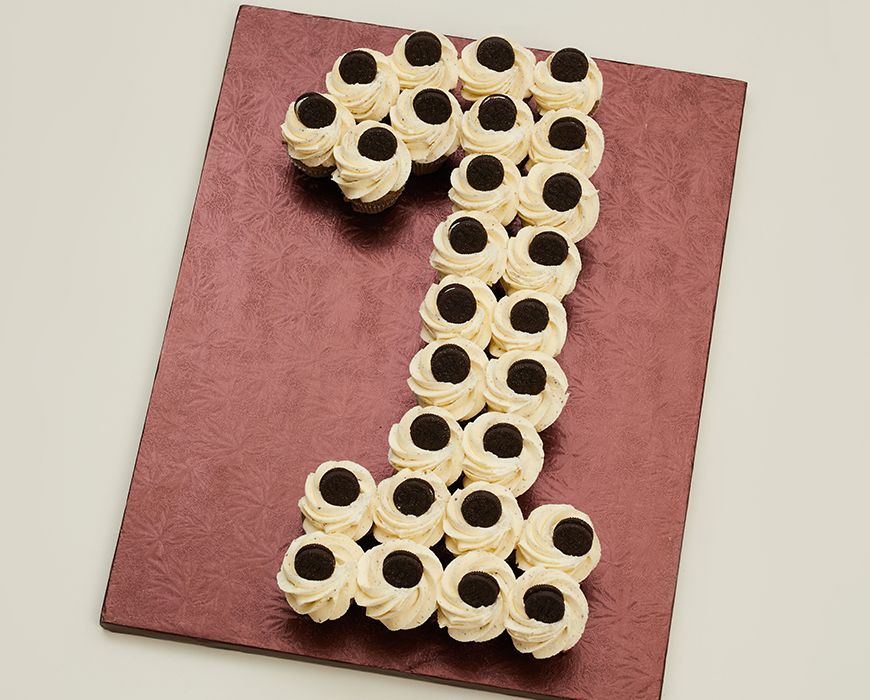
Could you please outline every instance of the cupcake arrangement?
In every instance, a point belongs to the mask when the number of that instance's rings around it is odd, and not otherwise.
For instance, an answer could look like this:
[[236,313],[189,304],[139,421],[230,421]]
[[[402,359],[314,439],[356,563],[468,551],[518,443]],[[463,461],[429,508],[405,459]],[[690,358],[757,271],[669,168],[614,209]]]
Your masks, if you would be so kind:
[[[292,104],[282,129],[290,158],[311,177],[331,176],[357,212],[379,212],[397,200],[410,173],[432,172],[460,147],[466,153],[451,175],[450,197],[455,211],[435,228],[430,263],[438,275],[419,306],[422,347],[410,360],[408,386],[418,402],[389,430],[387,458],[395,473],[377,483],[367,468],[350,461],[327,461],[308,476],[300,506],[305,534],[291,542],[276,579],[291,609],[317,622],[338,619],[355,603],[390,630],[414,629],[433,618],[457,642],[483,642],[507,633],[518,651],[544,659],[573,647],[583,634],[589,611],[580,585],[601,559],[601,545],[590,516],[570,504],[546,504],[524,515],[517,500],[546,468],[542,432],[558,419],[568,399],[568,380],[557,359],[568,335],[563,298],[574,289],[582,266],[576,243],[590,233],[598,219],[598,194],[590,180],[601,160],[605,137],[590,115],[600,103],[602,82],[596,63],[576,49],[563,49],[536,63],[530,51],[503,37],[491,36],[467,45],[460,56],[448,38],[425,30],[400,37],[389,57],[366,48],[340,56],[326,79],[328,94],[305,93]],[[461,79],[460,97],[474,102],[464,113],[454,93]],[[512,237],[505,228],[519,217],[520,227]]]

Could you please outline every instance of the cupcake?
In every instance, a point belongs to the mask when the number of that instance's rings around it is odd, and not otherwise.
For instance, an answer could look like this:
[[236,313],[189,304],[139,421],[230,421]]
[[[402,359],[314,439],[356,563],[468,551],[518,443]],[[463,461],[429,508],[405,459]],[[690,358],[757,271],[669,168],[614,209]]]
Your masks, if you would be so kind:
[[482,348],[486,348],[491,339],[491,321],[496,305],[496,299],[490,288],[476,277],[463,277],[448,275],[438,283],[431,285],[420,307],[420,314],[422,321],[421,338],[426,342],[456,338],[465,338]]
[[508,610],[508,599],[516,581],[513,571],[504,560],[489,553],[472,551],[457,557],[445,569],[439,585],[438,600],[438,623],[453,639],[463,642],[484,642],[495,638],[504,631]]
[[410,90],[405,90],[400,94],[397,103],[390,109],[390,124],[409,150],[412,163],[412,172],[420,175],[433,172],[442,166],[449,156],[455,152],[459,145],[459,131],[462,114],[459,104],[453,95],[441,89],[426,87],[420,87]]
[[523,222],[529,225],[558,227],[573,242],[577,242],[589,234],[597,222],[599,214],[599,197],[597,191],[588,178],[571,166],[558,163],[539,163],[531,168],[520,187],[518,212]]
[[277,575],[277,583],[291,608],[299,614],[307,615],[314,621],[319,623],[340,618],[347,612],[357,589],[357,564],[364,551],[346,535],[332,535],[318,532],[301,536],[292,542],[283,559],[282,565]]
[[504,37],[498,36],[490,36],[470,43],[462,50],[459,66],[459,75],[462,82],[461,95],[471,101],[495,94],[505,94],[520,100],[530,97],[534,79],[535,61],[534,55],[527,49]]
[[552,569],[532,568],[518,578],[509,597],[508,614],[506,628],[516,649],[523,653],[529,653],[538,659],[548,658],[573,647],[582,637],[588,617],[588,604],[578,584],[564,573]]
[[594,114],[599,105],[603,87],[603,79],[600,71],[595,62],[581,51],[575,48],[566,48],[553,53],[544,60],[537,63],[534,69],[534,84],[531,89],[539,110],[543,114],[549,111],[565,108],[574,108],[590,115]]
[[388,461],[397,471],[401,470],[419,474],[432,473],[449,485],[455,482],[461,474],[463,454],[462,449],[462,429],[456,420],[447,410],[434,406],[416,406],[407,411],[400,421],[391,427],[389,435],[389,448]]
[[522,290],[534,290],[548,293],[560,300],[574,289],[581,269],[581,261],[579,252],[566,235],[557,229],[543,227],[524,227],[509,241],[507,263],[502,285],[509,294]]
[[386,117],[400,92],[399,82],[390,60],[380,52],[369,49],[357,49],[344,54],[336,60],[331,71],[326,76],[327,91],[346,107],[358,122],[370,120],[378,121]]
[[517,414],[528,419],[538,432],[547,429],[559,416],[568,400],[568,385],[567,378],[556,360],[548,355],[533,351],[515,350],[507,353],[489,363],[486,373],[486,403],[490,410]]
[[466,154],[476,154],[480,153],[501,155],[518,165],[528,155],[534,121],[531,110],[525,102],[503,94],[488,96],[474,103],[462,117],[461,130],[461,144]]
[[448,501],[444,519],[445,545],[452,554],[459,555],[472,551],[487,552],[501,559],[506,559],[514,548],[522,529],[522,514],[515,498],[508,489],[501,485],[475,482],[454,493]]
[[397,41],[390,59],[402,89],[411,89],[419,87],[431,87],[451,91],[455,89],[458,79],[458,52],[450,40],[444,35],[427,31],[418,31],[408,35],[404,35]]
[[334,150],[336,169],[331,178],[339,185],[345,198],[356,211],[364,213],[377,213],[384,210],[396,202],[403,189],[411,170],[410,155],[407,148],[391,127],[372,121],[365,121],[345,131]]
[[463,470],[465,474],[464,485],[480,482],[499,484],[510,490],[515,497],[521,495],[535,482],[543,466],[544,454],[542,441],[535,429],[534,425],[520,415],[491,411],[483,414],[466,426],[463,436],[463,449],[464,453]]
[[497,357],[514,350],[527,350],[538,351],[554,357],[560,353],[566,340],[567,330],[566,311],[559,301],[549,293],[532,290],[520,290],[502,298],[497,304],[492,323],[492,337],[489,347],[490,354]]
[[379,621],[392,631],[417,628],[428,620],[436,610],[438,585],[443,572],[442,564],[429,549],[411,541],[403,540],[390,540],[364,553],[358,564],[356,603],[365,608],[368,616]]
[[503,275],[507,259],[508,235],[503,225],[491,215],[484,212],[466,211],[457,211],[438,225],[433,236],[434,249],[430,257],[430,263],[442,278],[449,275],[468,276],[477,277],[490,286],[494,285]]
[[516,165],[509,159],[502,155],[467,155],[451,173],[451,186],[448,195],[453,205],[454,211],[480,211],[489,213],[505,227],[515,218],[519,201],[519,192],[521,177]]
[[433,474],[419,473],[403,470],[388,478],[381,481],[378,485],[373,515],[374,521],[373,535],[380,543],[393,539],[410,540],[426,547],[430,547],[440,540],[443,534],[443,516],[447,500],[450,495],[444,482]]
[[303,528],[306,533],[322,531],[328,534],[343,534],[356,541],[368,532],[372,524],[373,499],[376,489],[374,479],[365,467],[350,461],[329,461],[322,464],[306,478],[304,495],[298,503],[303,516]]
[[307,175],[314,177],[325,177],[335,169],[333,150],[341,135],[355,123],[351,114],[334,97],[313,92],[301,94],[290,106],[281,127],[282,135],[289,156],[294,165]]
[[448,341],[433,341],[420,350],[410,362],[410,377],[407,382],[421,406],[438,406],[444,408],[457,420],[467,420],[478,414],[483,408],[485,403],[483,395],[487,358],[483,350],[472,342],[463,338],[455,338]]
[[517,565],[524,570],[540,567],[562,571],[578,582],[582,582],[599,563],[601,556],[601,545],[589,516],[566,504],[549,504],[540,506],[532,511],[525,523],[516,550]]
[[604,134],[596,121],[579,110],[569,108],[565,108],[547,112],[533,127],[528,160],[525,166],[528,171],[537,163],[563,163],[569,165],[587,177],[592,177],[601,162],[604,148]]

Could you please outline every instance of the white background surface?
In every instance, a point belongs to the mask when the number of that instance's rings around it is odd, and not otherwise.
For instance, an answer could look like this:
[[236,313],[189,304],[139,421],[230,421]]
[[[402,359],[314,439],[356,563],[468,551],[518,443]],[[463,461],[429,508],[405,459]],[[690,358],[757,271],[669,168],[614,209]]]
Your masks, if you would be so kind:
[[[870,255],[866,28],[870,21],[860,2],[751,1],[561,2],[479,2],[296,2],[280,3],[289,9],[471,36],[502,32],[533,46],[579,45],[595,56],[740,78],[750,82],[747,101],[663,696],[667,700],[869,698],[868,643],[870,440],[870,297],[866,272]],[[495,696],[378,675],[108,633],[98,628],[98,615],[142,425],[236,12],[233,2],[21,2],[5,3],[0,20],[0,457],[2,468],[0,602],[0,696],[7,698],[278,698],[359,697],[428,699]]]

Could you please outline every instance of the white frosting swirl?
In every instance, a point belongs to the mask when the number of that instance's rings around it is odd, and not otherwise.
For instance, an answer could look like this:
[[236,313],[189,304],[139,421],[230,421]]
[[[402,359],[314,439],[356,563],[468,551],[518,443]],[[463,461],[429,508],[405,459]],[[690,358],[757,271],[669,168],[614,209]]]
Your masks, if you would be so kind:
[[[429,549],[411,541],[403,540],[390,540],[364,553],[358,564],[356,603],[366,608],[367,616],[378,620],[391,630],[411,629],[422,625],[436,611],[438,584],[443,571],[440,561]],[[422,579],[412,588],[398,588],[384,580],[383,563],[388,555],[398,551],[406,551],[417,556],[423,566]]]
[[[458,420],[466,420],[474,416],[482,410],[485,403],[483,395],[487,357],[480,347],[463,338],[455,338],[450,340],[430,342],[412,358],[409,369],[411,375],[407,382],[409,387],[415,394],[421,406],[439,406],[447,410]],[[431,368],[431,357],[439,347],[450,344],[459,346],[468,354],[471,366],[468,376],[457,384],[439,381],[434,378]]]
[[[376,201],[388,194],[402,189],[407,181],[411,167],[411,158],[407,148],[397,133],[387,125],[372,121],[364,121],[345,131],[334,150],[336,169],[331,178],[339,185],[346,199],[367,202]],[[383,161],[374,160],[361,155],[358,149],[358,142],[361,135],[367,130],[374,127],[386,129],[392,132],[397,140],[397,150],[391,158]]]
[[[601,544],[589,516],[567,504],[549,504],[540,506],[531,512],[524,525],[516,550],[517,565],[524,570],[534,567],[541,567],[560,570],[579,582],[583,581],[599,563],[601,556]],[[564,553],[554,545],[553,539],[555,527],[564,519],[580,519],[589,525],[593,534],[592,547],[584,556],[573,556]]]
[[[447,340],[459,337],[465,338],[484,349],[491,339],[491,323],[496,304],[495,296],[489,287],[476,277],[463,277],[448,275],[438,283],[430,286],[419,309],[422,322],[421,337],[426,343],[438,340]],[[437,306],[438,295],[443,289],[452,284],[459,284],[469,289],[475,298],[476,304],[475,314],[465,323],[452,323],[443,318]]]
[[[489,347],[490,354],[497,357],[514,350],[530,350],[542,352],[554,357],[561,353],[567,334],[567,323],[565,309],[558,299],[548,293],[532,290],[517,290],[498,301],[493,317],[492,328],[492,337]],[[511,323],[511,311],[518,302],[531,299],[538,301],[546,306],[549,319],[545,328],[539,332],[531,333],[518,330]]]
[[454,211],[465,210],[472,210],[490,213],[503,225],[507,225],[515,218],[519,201],[519,192],[521,177],[516,165],[509,159],[500,155],[493,155],[501,161],[504,168],[504,178],[501,184],[493,190],[487,191],[477,190],[468,183],[467,168],[474,155],[463,157],[458,167],[453,170],[450,177],[451,185],[448,195],[453,205]]
[[370,49],[359,49],[373,55],[377,65],[375,79],[370,83],[349,84],[345,82],[340,73],[339,66],[344,55],[337,57],[332,69],[326,76],[326,87],[328,92],[347,108],[357,121],[373,120],[378,121],[384,118],[389,112],[390,108],[395,102],[400,90],[399,81],[390,59],[380,52]]
[[458,102],[452,94],[445,92],[451,104],[452,112],[447,121],[441,124],[430,124],[422,120],[414,110],[413,102],[416,95],[428,87],[421,87],[410,90],[405,90],[400,94],[397,103],[390,109],[390,124],[408,148],[412,161],[420,163],[430,163],[455,152],[459,145],[459,130],[462,117],[462,112]]
[[[505,622],[508,612],[508,599],[516,580],[514,573],[505,561],[490,553],[473,551],[457,557],[445,569],[440,583],[438,597],[438,622],[440,627],[447,628],[448,633],[453,639],[463,642],[483,642],[495,638],[505,630]],[[495,602],[488,606],[474,607],[465,602],[460,596],[458,591],[459,583],[465,575],[474,572],[487,573],[494,578],[499,588],[499,593]]]
[[402,89],[408,89],[421,86],[438,88],[450,91],[454,90],[458,81],[458,54],[457,50],[450,40],[443,34],[432,32],[439,39],[442,48],[440,60],[431,65],[414,66],[409,63],[405,55],[405,46],[410,34],[405,34],[397,41],[390,59]]
[[[357,589],[357,564],[364,551],[351,539],[344,535],[332,535],[319,532],[314,532],[299,537],[291,543],[283,559],[282,565],[277,575],[277,585],[284,594],[288,603],[295,612],[309,616],[314,621],[319,623],[340,618],[347,612]],[[332,552],[335,560],[335,570],[326,580],[309,580],[298,574],[295,568],[295,556],[300,549],[311,544],[322,545]]]
[[[545,226],[528,226],[521,229],[509,242],[506,268],[502,283],[508,294],[524,289],[545,292],[560,300],[574,289],[581,269],[581,261],[579,251],[566,235],[557,229]],[[564,236],[568,242],[568,257],[560,264],[555,266],[541,265],[532,260],[529,255],[529,246],[536,234],[554,230]]]
[[[528,419],[539,432],[546,429],[559,417],[568,399],[568,384],[566,375],[555,359],[541,352],[518,350],[507,353],[489,363],[486,373],[486,386],[485,393],[487,405],[491,410],[518,414]],[[507,381],[509,369],[516,361],[530,359],[538,362],[545,368],[547,376],[544,390],[536,395],[519,394],[509,387]]]
[[[504,486],[482,482],[475,482],[455,492],[448,501],[444,519],[445,544],[448,550],[454,554],[459,555],[472,551],[485,551],[505,560],[514,548],[521,532],[523,517],[514,495]],[[488,491],[499,499],[502,509],[501,518],[491,527],[479,527],[468,524],[461,511],[462,504],[467,495],[477,491]]]
[[549,111],[564,108],[574,108],[588,114],[592,112],[596,105],[600,101],[603,89],[603,78],[599,68],[592,58],[588,56],[588,75],[580,82],[563,82],[554,78],[550,71],[551,54],[545,60],[538,62],[534,68],[534,83],[531,90],[539,110],[543,114]]
[[[429,548],[440,540],[443,534],[443,514],[450,494],[443,480],[431,473],[417,473],[407,470],[403,470],[390,477],[383,480],[378,484],[374,513],[374,536],[380,542],[395,539],[410,540]],[[397,507],[393,498],[396,488],[409,479],[420,479],[430,485],[436,498],[426,513],[419,516],[403,514]]]
[[477,50],[482,38],[469,44],[462,50],[459,65],[459,76],[462,82],[461,95],[468,100],[477,100],[490,94],[506,94],[521,100],[531,97],[531,88],[534,81],[535,56],[529,50],[506,37],[499,37],[509,42],[514,52],[514,65],[506,71],[495,71],[481,64],[477,58]]
[[[587,177],[591,177],[597,169],[602,159],[605,142],[603,131],[594,119],[577,109],[564,108],[547,112],[535,125],[532,132],[528,161],[524,164],[527,171],[538,163],[563,163],[571,166]],[[580,148],[572,150],[559,149],[552,145],[549,138],[550,128],[555,121],[563,118],[573,118],[584,124],[586,131],[586,140]]]
[[[558,227],[573,242],[577,242],[587,236],[597,223],[599,215],[599,198],[597,190],[587,177],[571,166],[557,163],[540,163],[532,167],[520,186],[518,212],[523,222],[530,225]],[[566,173],[575,177],[581,185],[581,194],[579,202],[572,208],[566,211],[558,211],[550,208],[543,200],[543,188],[549,177],[559,173]]]
[[335,120],[327,126],[319,128],[309,128],[300,121],[295,111],[296,101],[291,104],[287,111],[285,119],[281,126],[282,137],[290,157],[312,167],[330,167],[335,165],[333,150],[341,135],[355,123],[351,114],[332,95],[322,95],[336,106]]
[[[477,277],[489,285],[495,284],[504,273],[507,258],[508,236],[504,226],[491,215],[484,212],[468,211],[459,210],[455,212],[437,226],[433,235],[434,249],[430,256],[430,263],[441,277],[452,275]],[[465,254],[457,252],[450,243],[450,229],[452,224],[459,219],[464,217],[472,218],[481,223],[486,231],[487,243],[480,252]]]
[[[406,470],[412,473],[432,473],[449,485],[456,481],[461,474],[463,454],[462,447],[462,429],[454,417],[445,409],[435,406],[416,406],[407,411],[400,421],[391,427],[389,435],[389,448],[388,461],[397,470]],[[413,442],[411,435],[411,426],[415,419],[424,414],[438,415],[446,421],[450,431],[449,443],[443,449],[430,451],[419,447]]]
[[[509,489],[514,496],[518,496],[528,490],[538,477],[543,466],[544,456],[543,443],[533,424],[518,414],[503,413],[496,411],[490,411],[481,415],[465,427],[463,435],[463,447],[464,455],[463,470],[465,474],[464,485],[469,485],[476,482],[497,483]],[[511,425],[518,429],[522,437],[522,451],[517,457],[501,458],[484,448],[484,436],[489,428],[502,422]]]
[[473,103],[470,109],[462,115],[461,128],[461,144],[467,154],[489,153],[502,155],[518,165],[528,154],[531,141],[534,119],[531,110],[526,103],[521,100],[505,96],[513,101],[517,111],[514,127],[506,131],[488,130],[481,125],[479,119],[479,110],[483,100]]
[[[506,623],[506,628],[516,649],[523,653],[531,653],[535,658],[542,659],[551,657],[574,646],[582,637],[588,617],[588,603],[578,584],[562,572],[543,568],[532,568],[518,578],[508,599],[509,614]],[[531,587],[540,585],[549,585],[559,590],[563,595],[565,607],[564,616],[558,622],[547,623],[531,618],[526,613],[524,603],[524,595]]]
[[[307,534],[320,530],[328,534],[344,534],[357,541],[370,530],[372,523],[373,499],[376,488],[375,482],[368,470],[355,462],[345,461],[328,461],[322,464],[306,478],[304,495],[298,504],[303,516],[303,529]],[[354,474],[359,482],[360,492],[355,501],[346,506],[333,505],[326,501],[320,491],[319,487],[322,476],[332,468],[343,468]]]

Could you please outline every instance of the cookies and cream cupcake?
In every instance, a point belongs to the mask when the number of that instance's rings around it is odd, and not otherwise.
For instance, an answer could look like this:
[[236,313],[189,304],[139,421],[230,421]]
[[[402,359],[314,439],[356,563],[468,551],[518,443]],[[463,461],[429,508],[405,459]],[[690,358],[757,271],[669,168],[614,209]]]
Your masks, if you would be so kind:
[[364,213],[376,213],[384,210],[396,202],[406,183],[411,171],[410,153],[404,143],[391,127],[374,121],[364,121],[345,131],[334,150],[336,169],[331,176],[341,189],[345,199],[349,201],[355,210]]
[[505,560],[514,548],[522,528],[522,514],[515,498],[507,488],[499,484],[491,484],[484,482],[475,482],[455,492],[448,501],[444,518],[445,545],[451,553],[459,555],[472,551],[485,551]]
[[597,122],[581,111],[571,108],[563,108],[547,112],[535,125],[532,134],[528,160],[525,165],[526,170],[530,170],[536,163],[564,163],[571,166],[587,177],[591,177],[597,169],[602,159],[604,148],[604,134]]
[[461,476],[463,456],[462,445],[462,429],[454,417],[445,409],[435,406],[416,406],[407,411],[398,423],[392,426],[389,433],[389,446],[388,461],[398,471],[403,470],[413,473],[432,473],[449,486]]
[[543,466],[544,456],[543,443],[533,424],[518,414],[489,411],[478,417],[465,427],[463,435],[463,450],[464,454],[463,469],[465,475],[464,484],[482,482],[499,484],[509,489],[514,496],[520,496],[535,482]]
[[406,470],[402,470],[378,484],[373,516],[374,522],[373,536],[381,542],[393,539],[410,540],[429,548],[440,540],[443,534],[443,516],[446,504],[450,494],[444,482],[432,473],[416,473]]
[[491,361],[487,367],[485,392],[486,402],[490,410],[517,414],[528,419],[538,432],[546,429],[559,417],[568,399],[568,383],[566,375],[555,359],[541,352],[520,350],[515,350],[504,354],[500,357]]
[[486,348],[490,341],[492,316],[496,306],[496,299],[490,288],[482,281],[475,277],[463,277],[448,275],[436,284],[431,285],[420,307],[420,314],[422,322],[421,337],[425,342],[450,339],[460,337],[465,338],[482,348]]
[[314,532],[299,537],[291,543],[283,559],[281,567],[277,575],[277,584],[292,609],[299,614],[307,615],[314,621],[319,623],[340,618],[347,612],[357,589],[357,564],[364,551],[352,540],[345,535]]
[[301,94],[291,105],[281,126],[282,137],[291,160],[301,171],[313,177],[325,177],[335,169],[333,150],[341,135],[355,123],[351,114],[333,96],[312,92]]
[[567,328],[566,312],[561,302],[549,293],[533,290],[518,290],[504,297],[498,301],[493,317],[489,351],[495,358],[513,350],[530,350],[539,351],[554,357],[560,353],[566,340]]
[[504,560],[490,553],[472,551],[457,557],[445,569],[439,585],[438,602],[438,623],[453,639],[463,642],[485,642],[498,636],[504,631],[508,610],[508,598],[516,581],[514,573]]
[[401,92],[396,104],[390,109],[390,124],[408,148],[412,162],[412,172],[416,174],[425,174],[436,171],[459,146],[459,134],[462,112],[458,102],[453,95],[439,88],[421,87]]
[[476,154],[481,153],[502,155],[518,165],[528,154],[531,141],[534,119],[531,111],[527,104],[521,100],[502,94],[488,96],[472,104],[471,108],[461,116],[461,144],[466,154]]
[[485,402],[483,393],[484,389],[487,358],[483,350],[477,345],[463,338],[430,342],[414,356],[410,364],[410,377],[407,382],[421,406],[439,406],[446,410],[458,420],[467,420],[476,415],[483,409]]
[[357,541],[368,532],[372,524],[373,499],[376,489],[375,482],[368,470],[356,463],[349,461],[329,461],[322,464],[306,478],[304,496],[298,501],[303,517],[303,528],[306,533],[322,531],[328,534],[344,534]]
[[553,53],[544,60],[537,63],[534,69],[534,83],[531,90],[539,110],[542,114],[552,110],[567,108],[574,108],[592,116],[600,103],[603,87],[602,75],[595,61],[576,48],[566,48]]
[[538,659],[548,658],[573,647],[582,637],[588,617],[588,603],[578,584],[564,573],[556,570],[537,567],[527,571],[518,578],[508,598],[508,617],[506,621],[506,628],[516,649],[523,653],[529,653]]
[[357,49],[341,55],[335,62],[332,69],[326,76],[326,88],[341,104],[345,106],[358,122],[369,120],[379,121],[385,117],[396,100],[400,91],[399,81],[390,59],[379,52],[371,49]]
[[521,177],[516,165],[509,159],[500,155],[481,154],[465,156],[451,174],[451,187],[447,195],[453,204],[454,211],[482,211],[490,214],[503,225],[507,225],[515,218],[519,201],[519,193]]
[[477,277],[490,286],[495,284],[503,275],[507,259],[508,235],[503,225],[491,215],[484,212],[466,211],[456,211],[437,226],[433,235],[433,251],[430,256],[430,263],[442,278],[449,275],[468,276]]
[[519,230],[516,236],[509,240],[507,262],[502,284],[506,291],[511,294],[519,290],[534,290],[548,293],[560,300],[574,289],[581,269],[581,261],[578,249],[563,232],[557,229],[544,226],[528,226]]
[[422,86],[437,88],[449,91],[455,90],[458,80],[458,52],[450,40],[442,34],[426,31],[418,31],[401,36],[396,43],[390,59],[402,89],[410,89]]
[[438,586],[443,570],[441,563],[430,549],[408,540],[391,540],[366,551],[358,562],[356,603],[365,608],[368,616],[379,621],[392,631],[417,628],[428,620],[436,610]]
[[587,236],[597,223],[599,215],[599,199],[598,192],[587,177],[570,165],[558,163],[538,163],[530,169],[520,186],[518,212],[523,222],[528,225],[558,227],[573,242],[577,242]]
[[530,97],[534,78],[535,58],[532,52],[509,39],[501,36],[489,36],[470,43],[462,50],[459,65],[459,76],[462,82],[461,95],[471,101],[495,94],[506,94],[521,100]]
[[534,509],[525,522],[516,550],[517,565],[522,569],[541,567],[560,570],[578,582],[582,582],[599,563],[601,556],[600,541],[588,515],[567,504],[546,504]]

